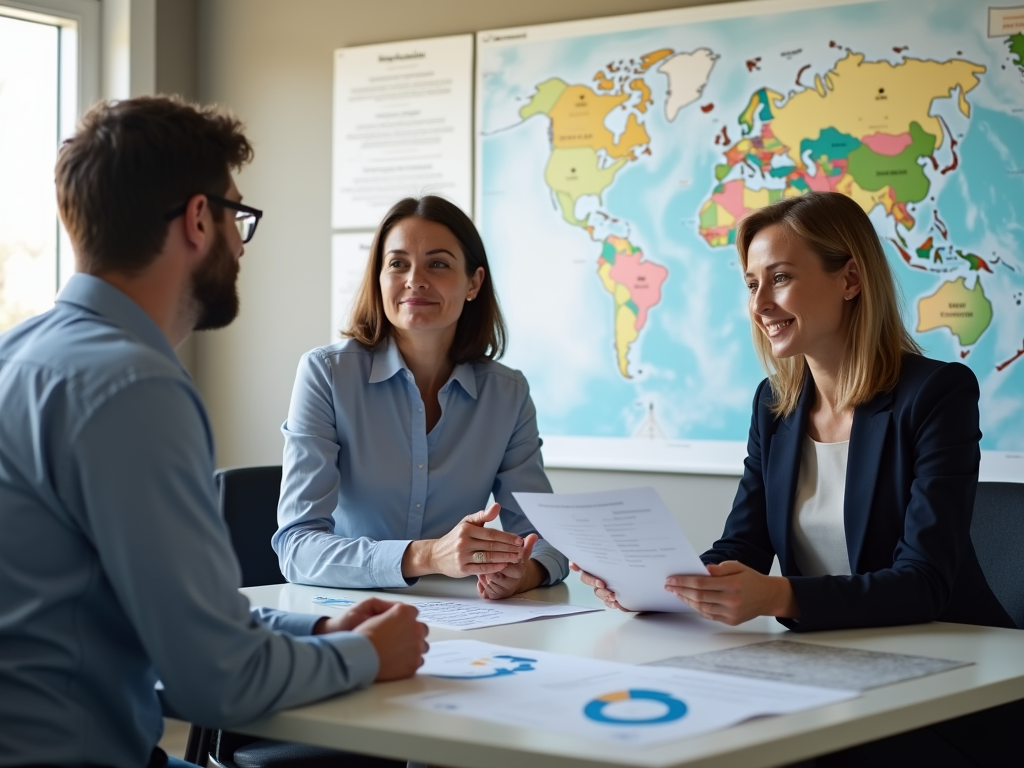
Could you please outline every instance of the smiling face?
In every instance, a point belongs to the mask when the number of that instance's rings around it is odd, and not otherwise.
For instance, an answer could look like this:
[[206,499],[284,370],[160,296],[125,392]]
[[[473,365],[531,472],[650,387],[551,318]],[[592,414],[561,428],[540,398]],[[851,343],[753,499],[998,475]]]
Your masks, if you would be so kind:
[[474,299],[484,281],[484,270],[480,266],[471,274],[467,274],[467,264],[460,242],[447,227],[432,221],[411,217],[400,220],[392,227],[384,242],[382,265],[379,277],[385,315],[399,335],[424,334],[441,334],[451,344],[465,301]]
[[767,226],[755,235],[748,248],[745,278],[750,294],[749,304],[753,323],[768,340],[774,356],[780,359],[803,353],[810,362],[833,368],[837,366],[844,350],[852,313],[852,302],[860,291],[859,273],[852,257],[837,273],[826,273],[821,258],[801,239],[779,224]]

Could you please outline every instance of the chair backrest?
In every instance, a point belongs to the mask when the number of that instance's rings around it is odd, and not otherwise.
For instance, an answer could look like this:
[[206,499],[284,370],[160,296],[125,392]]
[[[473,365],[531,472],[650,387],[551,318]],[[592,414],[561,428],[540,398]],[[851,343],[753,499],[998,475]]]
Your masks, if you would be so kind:
[[218,470],[214,475],[219,494],[219,506],[230,531],[233,547],[241,565],[244,587],[286,583],[280,570],[278,558],[271,545],[271,538],[277,529],[277,511],[283,467],[276,465]]
[[971,537],[986,579],[996,597],[1019,628],[1024,629],[1024,483],[994,482],[979,482],[971,529]]

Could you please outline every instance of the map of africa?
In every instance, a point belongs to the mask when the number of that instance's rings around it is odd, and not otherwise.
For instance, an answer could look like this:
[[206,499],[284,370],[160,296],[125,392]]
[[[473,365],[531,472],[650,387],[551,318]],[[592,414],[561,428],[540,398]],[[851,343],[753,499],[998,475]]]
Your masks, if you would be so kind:
[[990,34],[988,6],[956,0],[887,0],[743,15],[683,10],[482,35],[478,49],[478,153],[477,216],[512,333],[506,362],[523,370],[530,382],[543,436],[612,439],[613,450],[628,451],[638,440],[745,441],[752,397],[763,374],[752,349],[745,290],[734,245],[738,222],[749,212],[781,198],[828,190],[850,196],[869,214],[885,246],[903,295],[905,324],[930,357],[960,361],[974,369],[981,385],[982,449],[1001,453],[1024,449],[1024,32]]

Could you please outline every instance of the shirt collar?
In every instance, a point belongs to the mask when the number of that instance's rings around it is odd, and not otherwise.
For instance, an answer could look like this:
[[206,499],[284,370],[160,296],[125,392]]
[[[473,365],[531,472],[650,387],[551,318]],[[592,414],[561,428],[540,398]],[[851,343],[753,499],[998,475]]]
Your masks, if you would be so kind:
[[457,381],[462,387],[467,394],[475,400],[478,396],[475,370],[471,363],[461,363],[455,367],[449,381]]
[[[407,375],[411,380],[412,376],[396,344],[392,338],[388,338],[374,351],[372,359],[369,383],[377,383],[388,380],[401,371],[408,371]],[[452,381],[457,381],[467,394],[474,399],[478,398],[475,370],[471,363],[461,363],[455,367],[447,383],[441,388],[448,387]]]
[[108,319],[146,344],[181,366],[173,348],[161,330],[139,305],[124,293],[106,281],[92,275],[77,272],[70,279],[59,295],[57,301],[78,306]]
[[378,383],[389,379],[401,371],[408,369],[401,354],[393,340],[389,337],[373,352],[369,383]]

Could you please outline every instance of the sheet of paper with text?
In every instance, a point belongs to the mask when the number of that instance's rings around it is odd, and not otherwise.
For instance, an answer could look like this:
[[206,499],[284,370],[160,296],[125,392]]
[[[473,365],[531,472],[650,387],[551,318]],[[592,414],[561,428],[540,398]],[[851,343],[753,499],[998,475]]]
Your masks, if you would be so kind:
[[473,35],[454,36],[342,48],[334,52],[334,98],[332,228],[374,230],[390,207],[404,196],[443,195],[472,216],[472,109]]
[[615,592],[620,605],[630,610],[645,611],[692,612],[679,598],[664,589],[665,580],[669,575],[688,574],[708,574],[703,563],[655,490],[648,487],[583,494],[548,494],[513,492],[514,496],[527,516],[543,537],[584,570],[599,577]]

